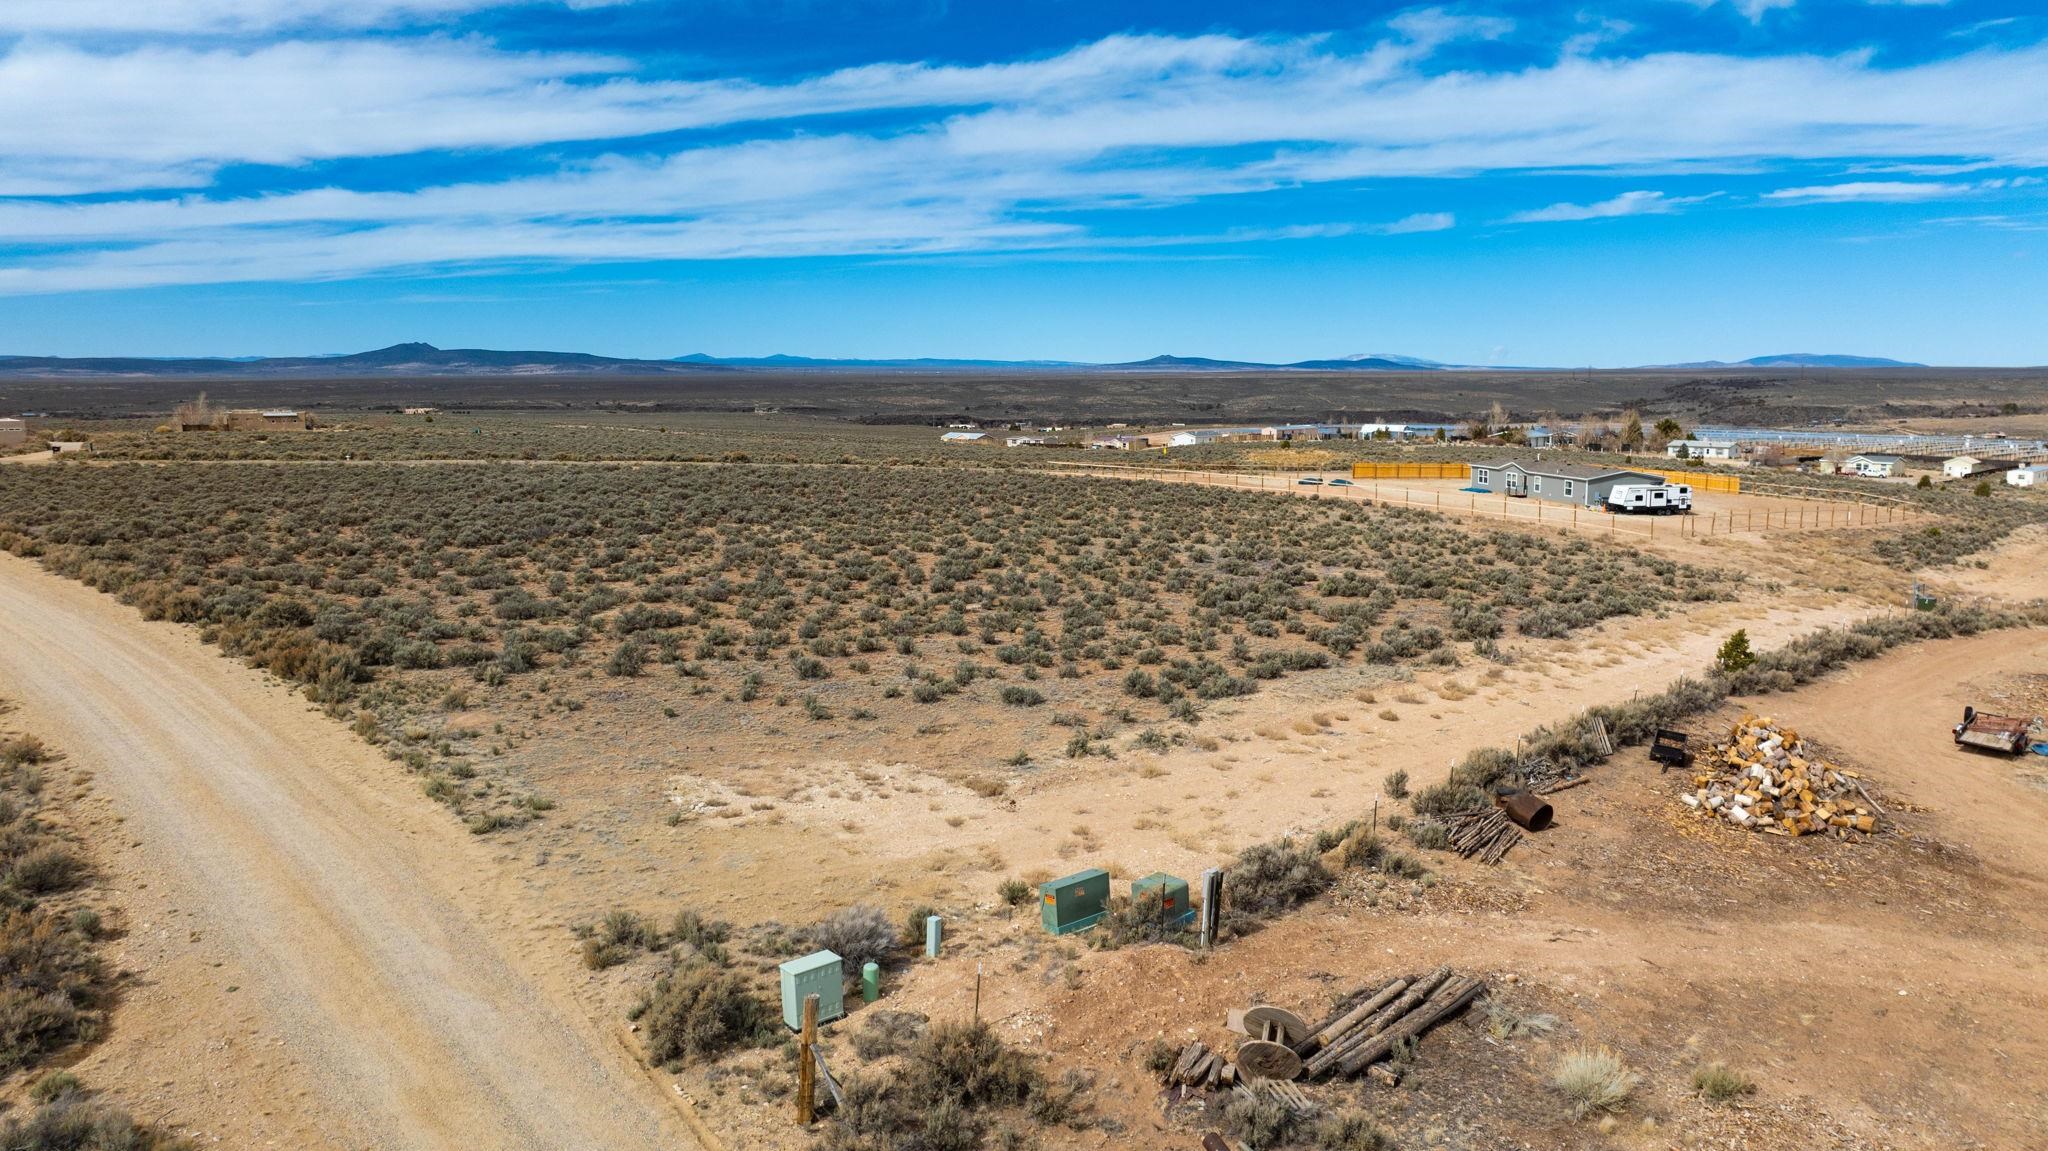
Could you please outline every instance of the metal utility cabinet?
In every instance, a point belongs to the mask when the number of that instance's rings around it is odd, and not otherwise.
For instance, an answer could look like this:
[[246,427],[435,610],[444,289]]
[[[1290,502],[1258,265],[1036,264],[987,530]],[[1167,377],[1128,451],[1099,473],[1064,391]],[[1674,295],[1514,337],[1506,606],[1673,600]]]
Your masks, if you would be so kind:
[[1192,922],[1195,912],[1190,896],[1189,885],[1186,881],[1162,872],[1133,881],[1131,891],[1134,903],[1144,892],[1157,891],[1160,899],[1162,920],[1168,925],[1179,926]]
[[1109,872],[1099,868],[1091,868],[1044,884],[1040,887],[1042,920],[1045,929],[1056,936],[1082,930],[1094,925],[1106,911],[1110,889]]
[[793,1032],[802,1030],[803,1002],[808,995],[815,994],[819,997],[818,1022],[823,1023],[843,1016],[843,964],[840,956],[828,949],[782,963],[779,968],[783,1014],[787,1025]]

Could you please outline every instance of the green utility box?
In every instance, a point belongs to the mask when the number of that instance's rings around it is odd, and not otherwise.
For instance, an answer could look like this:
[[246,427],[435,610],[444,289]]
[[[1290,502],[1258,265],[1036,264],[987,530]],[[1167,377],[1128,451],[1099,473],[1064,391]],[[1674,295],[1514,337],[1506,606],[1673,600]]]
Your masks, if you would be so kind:
[[835,952],[825,950],[780,964],[779,969],[784,1020],[792,1031],[802,1031],[804,999],[814,993],[819,997],[818,1023],[822,1024],[844,1016],[842,960]]
[[1163,922],[1170,926],[1180,926],[1193,922],[1195,911],[1190,896],[1189,884],[1183,880],[1165,873],[1155,873],[1133,882],[1131,892],[1134,903],[1144,892],[1157,891],[1160,899]]
[[1061,935],[1082,930],[1094,925],[1106,912],[1110,890],[1109,872],[1099,868],[1091,868],[1042,885],[1040,889],[1043,926],[1052,934]]

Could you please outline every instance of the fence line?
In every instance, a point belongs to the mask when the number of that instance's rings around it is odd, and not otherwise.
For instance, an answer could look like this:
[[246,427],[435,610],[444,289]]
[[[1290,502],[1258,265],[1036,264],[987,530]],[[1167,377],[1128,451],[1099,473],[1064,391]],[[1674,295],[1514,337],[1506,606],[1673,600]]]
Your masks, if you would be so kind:
[[1348,500],[1426,510],[1480,520],[1547,527],[1593,535],[1686,538],[1779,529],[1795,530],[1884,525],[1908,521],[1913,517],[1897,507],[1860,503],[1825,502],[1806,507],[1696,513],[1672,517],[1624,515],[1573,505],[1553,505],[1541,500],[1489,494],[1483,502],[1477,493],[1390,489],[1375,481],[1371,486],[1302,486],[1285,476],[1111,465],[1057,463],[1058,473],[1290,494],[1307,498]]

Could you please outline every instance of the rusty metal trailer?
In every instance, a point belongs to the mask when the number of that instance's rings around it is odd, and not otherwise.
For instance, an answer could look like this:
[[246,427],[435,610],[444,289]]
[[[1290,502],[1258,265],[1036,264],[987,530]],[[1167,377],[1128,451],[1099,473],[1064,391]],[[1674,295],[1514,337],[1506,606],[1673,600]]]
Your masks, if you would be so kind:
[[1960,746],[2017,756],[2027,750],[2030,733],[2038,722],[2027,719],[1979,712],[1973,707],[1965,707],[1963,722],[1953,727],[1954,740]]

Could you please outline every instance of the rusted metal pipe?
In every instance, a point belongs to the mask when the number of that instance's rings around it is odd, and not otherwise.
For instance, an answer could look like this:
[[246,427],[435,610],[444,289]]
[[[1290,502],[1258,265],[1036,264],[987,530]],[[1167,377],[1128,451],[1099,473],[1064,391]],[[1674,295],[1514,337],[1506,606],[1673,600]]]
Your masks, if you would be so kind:
[[1496,803],[1514,823],[1530,831],[1543,831],[1551,825],[1553,818],[1552,806],[1536,794],[1526,791],[1517,791],[1496,797]]

